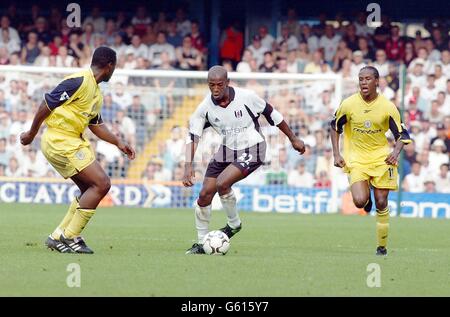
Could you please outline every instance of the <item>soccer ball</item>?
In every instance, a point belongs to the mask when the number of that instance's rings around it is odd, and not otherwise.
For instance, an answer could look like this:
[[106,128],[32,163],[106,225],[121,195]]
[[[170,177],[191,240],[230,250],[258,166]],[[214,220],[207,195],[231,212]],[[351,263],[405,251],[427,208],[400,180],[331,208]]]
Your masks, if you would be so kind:
[[206,254],[211,255],[225,255],[230,247],[230,240],[226,234],[219,230],[214,230],[216,231],[211,231],[204,237],[203,242],[203,248]]

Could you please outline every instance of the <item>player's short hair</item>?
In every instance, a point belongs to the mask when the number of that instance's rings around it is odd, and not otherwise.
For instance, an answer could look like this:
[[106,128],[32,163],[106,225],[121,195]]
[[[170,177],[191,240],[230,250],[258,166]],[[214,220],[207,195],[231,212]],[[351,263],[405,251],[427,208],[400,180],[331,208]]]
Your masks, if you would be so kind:
[[105,67],[110,63],[115,64],[117,60],[116,53],[113,49],[112,49],[108,47],[102,46],[97,48],[94,52],[91,64],[100,68],[104,68]]
[[379,73],[378,71],[375,67],[371,66],[365,66],[361,68],[360,71],[361,72],[365,70],[369,70],[372,71],[373,74],[376,79],[379,79],[380,75],[379,77]]

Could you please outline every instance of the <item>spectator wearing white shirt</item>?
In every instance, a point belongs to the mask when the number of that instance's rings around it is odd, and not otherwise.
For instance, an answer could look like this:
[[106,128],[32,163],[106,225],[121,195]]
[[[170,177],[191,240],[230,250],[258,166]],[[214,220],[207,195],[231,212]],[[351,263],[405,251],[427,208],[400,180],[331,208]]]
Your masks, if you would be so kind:
[[374,67],[378,70],[380,77],[386,77],[389,73],[389,64],[387,60],[386,52],[382,49],[378,49],[376,52],[375,56],[376,60],[373,64]]
[[104,17],[101,15],[99,6],[95,6],[92,10],[90,16],[86,17],[86,18],[83,23],[83,29],[87,23],[92,23],[96,32],[103,33],[105,30],[106,25],[106,21]]
[[393,100],[395,98],[395,94],[394,90],[389,87],[385,78],[380,75],[379,80],[379,90],[381,94],[389,100]]
[[433,174],[437,174],[442,164],[447,164],[449,163],[449,159],[444,141],[440,139],[436,139],[431,145],[431,150],[429,153],[430,168],[435,173]]
[[320,38],[319,45],[320,48],[323,48],[324,52],[324,58],[326,62],[330,63],[332,62],[337,50],[338,45],[341,37],[338,35],[336,35],[334,29],[332,25],[326,25],[325,30],[325,34]]
[[404,180],[403,181],[403,189],[407,192],[415,193],[419,193],[424,191],[424,177],[422,173],[421,175],[421,166],[419,162],[413,162],[411,168],[411,173],[405,176]]
[[165,51],[166,52],[168,53],[171,64],[174,64],[176,59],[174,47],[170,44],[166,42],[166,37],[165,32],[161,31],[159,31],[157,35],[157,41],[155,44],[151,45],[148,54],[148,59],[150,60],[151,64],[152,67],[155,68],[160,66],[162,62],[160,57],[161,53]]
[[32,122],[32,121],[28,119],[28,111],[27,111],[23,109],[18,112],[18,116],[17,121],[13,121],[10,128],[10,133],[12,134],[19,135],[23,132],[28,131],[31,126]]
[[275,40],[273,36],[270,34],[269,34],[267,26],[263,25],[261,25],[258,30],[258,33],[261,39],[261,45],[267,49],[267,51],[271,51],[273,48]]
[[288,179],[288,185],[296,187],[308,188],[312,188],[315,182],[313,175],[307,171],[306,172],[305,166],[305,162],[301,160],[297,164],[296,169],[289,172]]
[[351,73],[352,79],[357,79],[361,68],[365,67],[366,65],[363,61],[363,55],[361,51],[358,50],[353,52],[353,61],[351,67]]
[[251,51],[252,55],[256,62],[258,68],[260,67],[264,60],[264,54],[268,51],[269,51],[266,47],[262,46],[261,39],[259,35],[254,35],[252,39],[252,44],[247,47],[247,49]]
[[14,156],[12,156],[9,160],[8,165],[5,171],[5,175],[8,177],[24,177],[26,176],[26,172],[23,167],[19,165],[18,159]]
[[278,46],[280,46],[282,42],[287,42],[288,46],[288,50],[295,50],[297,49],[299,44],[298,40],[295,36],[291,34],[288,26],[287,25],[283,25],[281,29],[281,34],[277,39],[276,41]]
[[417,58],[413,59],[409,65],[408,68],[408,73],[412,72],[417,62],[418,62],[422,63],[423,67],[423,71],[424,73],[428,73],[432,71],[435,64],[428,59],[429,55],[427,49],[423,47],[422,47],[418,49]]
[[[0,19],[0,30],[7,30],[10,40],[19,44],[21,43],[20,37],[18,31],[14,28],[10,26],[10,20],[8,16],[7,15],[3,15]],[[0,32],[0,43],[4,42],[3,33],[4,32]]]
[[22,161],[21,166],[25,171],[27,177],[43,177],[48,173],[49,166],[45,158],[41,152],[38,153],[36,150],[31,147],[29,147],[24,151],[26,155]]
[[316,35],[312,33],[311,27],[307,24],[303,24],[301,28],[302,34],[304,41],[306,41],[308,48],[309,52],[315,52],[319,47],[319,39]]
[[60,46],[58,50],[58,54],[56,57],[56,66],[59,67],[71,67],[74,61],[74,57],[70,55],[68,55],[68,50],[66,46]]
[[426,78],[424,70],[424,61],[420,59],[417,59],[412,69],[412,72],[408,74],[408,77],[411,81],[411,86],[414,87],[422,87],[426,85]]
[[2,41],[0,41],[0,47],[4,47],[7,51],[10,55],[11,54],[15,52],[19,52],[20,50],[20,42],[12,41],[9,35],[9,29],[1,29],[2,39]]
[[[118,33],[117,32],[114,36],[114,43],[111,47],[114,51],[115,49],[118,58],[125,55],[127,48],[127,44],[126,46],[123,42],[123,37]],[[146,59],[149,56],[145,56]]]
[[122,110],[132,103],[132,98],[131,94],[125,91],[125,87],[123,83],[121,82],[117,82],[114,87],[114,91],[112,95],[112,97],[113,101],[117,103]]
[[441,164],[439,173],[435,179],[436,183],[436,188],[437,192],[444,193],[450,193],[450,179],[449,164]]
[[236,71],[239,72],[252,72],[252,70],[250,66],[250,62],[253,58],[253,54],[252,53],[249,49],[245,49],[243,53],[243,55],[242,59],[238,64],[236,68]]
[[437,95],[439,91],[438,87],[435,84],[435,75],[433,74],[429,74],[428,73],[426,86],[421,89],[421,93],[423,97],[429,101],[430,101],[437,98]]
[[148,58],[148,49],[146,45],[145,45],[141,42],[141,38],[137,35],[133,35],[131,40],[131,44],[129,45],[128,46],[126,51],[128,54],[132,52],[135,58],[141,57],[144,58]]
[[444,75],[442,65],[440,64],[435,64],[434,69],[434,74],[435,80],[434,82],[439,92],[440,91],[445,91],[446,87],[447,80],[448,78]]
[[427,119],[432,123],[433,123],[437,124],[443,122],[445,116],[441,110],[437,101],[438,100],[432,100],[430,109],[424,114]]
[[448,49],[441,51],[441,63],[445,77],[450,78],[450,52]]

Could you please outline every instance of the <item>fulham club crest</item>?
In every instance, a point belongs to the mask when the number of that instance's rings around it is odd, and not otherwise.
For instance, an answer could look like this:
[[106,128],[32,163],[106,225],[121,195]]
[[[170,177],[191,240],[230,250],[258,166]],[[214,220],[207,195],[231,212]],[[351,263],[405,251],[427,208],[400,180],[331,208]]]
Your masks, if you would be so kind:
[[235,117],[237,118],[241,118],[243,114],[242,111],[243,110],[237,110],[239,111],[234,111]]

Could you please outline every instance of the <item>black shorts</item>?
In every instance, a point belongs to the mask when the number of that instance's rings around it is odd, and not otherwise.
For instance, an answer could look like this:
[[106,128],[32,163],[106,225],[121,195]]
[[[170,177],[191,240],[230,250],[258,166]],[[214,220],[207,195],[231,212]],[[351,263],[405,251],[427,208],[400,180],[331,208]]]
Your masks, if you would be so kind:
[[266,142],[261,142],[251,147],[240,150],[233,150],[222,145],[209,163],[206,172],[205,177],[217,178],[228,165],[232,164],[239,168],[244,176],[245,177],[249,175],[264,163],[266,148]]

